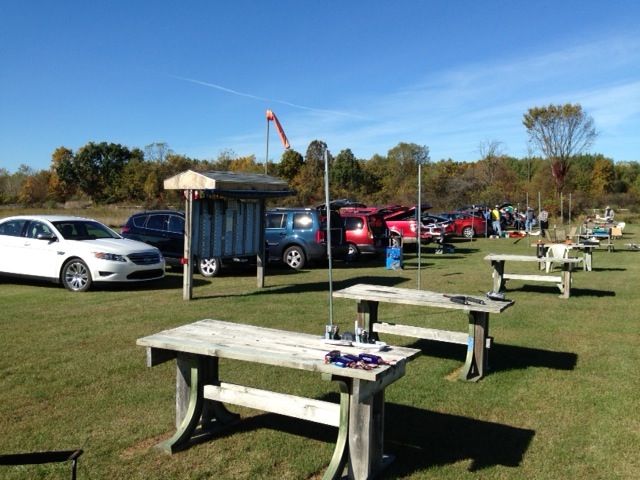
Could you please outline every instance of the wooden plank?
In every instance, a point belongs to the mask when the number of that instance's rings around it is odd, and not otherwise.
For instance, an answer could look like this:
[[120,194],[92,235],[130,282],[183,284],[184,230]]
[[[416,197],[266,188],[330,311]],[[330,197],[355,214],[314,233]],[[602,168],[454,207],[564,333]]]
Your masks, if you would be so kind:
[[[155,349],[172,350],[199,355],[233,359],[322,373],[334,373],[338,367],[324,363],[324,355],[336,347],[325,343],[320,336],[278,330],[255,326],[207,319],[138,339],[137,345]],[[376,381],[389,374],[387,366],[370,371],[355,369],[343,369],[341,374],[345,377]],[[409,348],[389,346],[387,352],[382,352],[382,356],[397,359],[401,362],[411,359],[420,354],[419,350]],[[341,346],[340,350],[344,353],[358,354],[360,350],[356,347],[346,347]]]
[[509,274],[505,273],[503,276],[504,280],[511,279],[515,280],[534,281],[560,283],[562,282],[562,277],[558,276],[535,275],[531,274]]
[[541,257],[525,255],[497,254],[489,254],[483,258],[486,260],[493,261],[507,261],[530,262],[553,262],[569,264],[574,264],[579,263],[581,259],[573,257],[566,258],[550,257]]
[[425,339],[465,345],[468,343],[468,333],[464,332],[457,332],[428,328],[379,322],[372,325],[375,332],[392,334],[394,335]]
[[335,427],[339,426],[340,404],[287,394],[268,391],[224,382],[215,385],[205,385],[203,396],[207,399],[246,407],[310,421]]
[[[511,306],[512,302],[503,302],[491,300],[484,298],[479,298],[473,295],[467,295],[456,293],[449,294],[422,290],[392,287],[378,285],[359,284],[334,292],[332,296],[343,298],[390,303],[403,304],[462,310],[466,311],[470,310],[494,313],[499,313]],[[472,303],[465,305],[452,302],[450,298],[444,295],[455,296],[467,296],[475,298],[484,302],[484,304]]]

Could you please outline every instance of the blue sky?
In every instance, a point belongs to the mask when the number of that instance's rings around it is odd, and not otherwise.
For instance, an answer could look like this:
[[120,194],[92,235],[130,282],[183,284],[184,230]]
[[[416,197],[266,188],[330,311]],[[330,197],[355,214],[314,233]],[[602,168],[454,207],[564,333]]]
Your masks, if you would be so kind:
[[[13,173],[22,163],[37,170],[49,168],[53,151],[62,145],[75,151],[90,141],[119,143],[131,148],[164,141],[177,153],[200,159],[214,159],[227,148],[241,156],[254,154],[262,164],[266,153],[266,108],[276,113],[294,149],[304,154],[311,140],[324,140],[334,155],[349,147],[357,158],[367,159],[405,142],[429,146],[431,160],[475,161],[481,141],[500,140],[505,154],[520,157],[527,156],[527,137],[521,118],[528,108],[553,103],[580,103],[593,118],[600,135],[591,150],[619,161],[640,160],[640,1],[520,1],[293,1],[63,1],[5,0],[0,17],[0,166]],[[284,151],[274,127],[269,128],[269,159],[278,161]]]

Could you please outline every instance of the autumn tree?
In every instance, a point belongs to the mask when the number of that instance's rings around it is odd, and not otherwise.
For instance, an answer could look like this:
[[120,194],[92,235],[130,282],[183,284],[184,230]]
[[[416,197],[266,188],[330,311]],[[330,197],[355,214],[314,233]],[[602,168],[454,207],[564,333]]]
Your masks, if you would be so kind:
[[546,107],[537,107],[531,108],[524,114],[523,123],[527,131],[530,143],[550,161],[551,169],[557,195],[563,191],[567,175],[570,169],[572,158],[577,155],[586,151],[593,143],[598,135],[595,129],[593,119],[585,113],[579,104],[572,105],[568,103],[564,105],[550,105]]
[[52,172],[46,170],[42,170],[27,177],[24,183],[21,191],[19,195],[19,202],[24,205],[43,205],[49,198],[49,184]]
[[133,157],[142,158],[144,153],[138,149],[131,150],[119,144],[102,142],[98,144],[91,142],[79,149],[70,161],[66,162],[55,170],[59,178],[64,182],[76,185],[96,203],[104,203],[117,200],[117,192],[121,173],[124,167]]
[[363,182],[363,177],[362,170],[358,161],[350,149],[346,149],[339,152],[333,163],[330,173],[330,182],[333,190],[339,193],[340,196],[350,196],[357,195]]
[[277,172],[278,176],[290,182],[297,175],[304,164],[304,158],[300,153],[292,149],[288,149],[283,152],[280,162],[277,165]]

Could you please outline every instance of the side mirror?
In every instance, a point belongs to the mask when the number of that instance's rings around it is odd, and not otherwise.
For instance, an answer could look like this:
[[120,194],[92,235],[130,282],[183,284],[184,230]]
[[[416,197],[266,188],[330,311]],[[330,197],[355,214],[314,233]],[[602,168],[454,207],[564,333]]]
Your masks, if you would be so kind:
[[38,234],[36,238],[36,239],[41,240],[54,241],[58,240],[56,236],[52,234]]

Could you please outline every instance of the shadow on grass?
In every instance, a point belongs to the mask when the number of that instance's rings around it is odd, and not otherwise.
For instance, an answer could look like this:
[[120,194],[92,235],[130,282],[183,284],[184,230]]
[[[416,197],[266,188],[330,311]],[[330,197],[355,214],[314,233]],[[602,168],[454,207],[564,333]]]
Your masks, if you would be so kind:
[[[559,352],[541,349],[493,343],[489,351],[489,375],[494,372],[526,369],[532,367],[546,368],[558,370],[573,370],[577,363],[577,354],[570,352]],[[424,355],[440,358],[460,361],[462,366],[465,360],[467,348],[466,346],[427,340],[419,340],[407,347],[420,349]]]
[[[555,294],[560,295],[560,291],[556,285],[545,286],[533,285],[523,285],[518,288],[514,288],[509,286],[506,288],[505,293],[516,291],[525,292],[549,294]],[[571,288],[570,297],[590,296],[593,297],[613,297],[616,295],[614,291],[596,290],[597,289],[580,288],[572,286]]]
[[[209,299],[213,298],[249,296],[270,294],[292,294],[316,292],[329,292],[328,281],[320,281],[322,282],[299,283],[281,286],[266,286],[258,291],[228,294],[198,296],[195,300]],[[337,281],[333,281],[333,291],[343,289],[359,283],[365,283],[388,286],[392,286],[409,281],[404,278],[397,278],[370,276],[361,276],[352,279]]]
[[[451,464],[463,461],[471,461],[468,471],[475,471],[494,466],[518,467],[535,434],[533,430],[420,409],[405,405],[385,403],[385,438],[384,453],[395,456],[395,460],[380,478],[406,477],[435,466]],[[270,413],[263,413],[244,419],[217,434],[227,436],[258,429],[276,430],[329,443],[335,443],[337,439],[337,428],[316,424],[310,429],[310,422]],[[320,398],[326,401],[339,402],[339,395],[331,393]],[[327,465],[331,458],[326,458]]]

